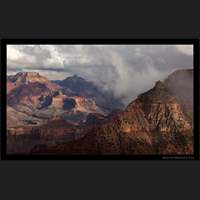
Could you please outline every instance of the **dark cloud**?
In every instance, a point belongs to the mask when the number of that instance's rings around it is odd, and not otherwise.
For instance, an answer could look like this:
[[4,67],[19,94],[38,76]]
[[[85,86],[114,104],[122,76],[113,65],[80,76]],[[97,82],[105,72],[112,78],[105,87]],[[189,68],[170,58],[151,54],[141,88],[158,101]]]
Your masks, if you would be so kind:
[[171,72],[178,68],[193,68],[193,54],[191,46],[165,45],[26,45],[8,46],[8,73],[14,73],[18,71],[38,71],[51,79],[62,79],[68,76],[75,74],[94,82],[98,86],[103,88],[106,90],[112,90],[117,97],[123,98],[125,103],[129,102],[139,94],[152,87],[155,81],[165,78]]

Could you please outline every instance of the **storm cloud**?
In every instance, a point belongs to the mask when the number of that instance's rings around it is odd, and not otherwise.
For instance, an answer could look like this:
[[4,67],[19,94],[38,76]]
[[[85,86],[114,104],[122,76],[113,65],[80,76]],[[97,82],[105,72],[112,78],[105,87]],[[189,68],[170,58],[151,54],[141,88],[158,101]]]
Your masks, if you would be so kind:
[[137,95],[151,88],[157,80],[162,80],[170,73],[179,68],[193,68],[193,45],[7,45],[7,66],[8,74],[13,74],[20,71],[36,71],[50,79],[63,79],[69,76],[76,74],[88,80],[92,81],[99,87],[113,92],[116,97],[121,98],[124,102],[126,104],[138,96]]

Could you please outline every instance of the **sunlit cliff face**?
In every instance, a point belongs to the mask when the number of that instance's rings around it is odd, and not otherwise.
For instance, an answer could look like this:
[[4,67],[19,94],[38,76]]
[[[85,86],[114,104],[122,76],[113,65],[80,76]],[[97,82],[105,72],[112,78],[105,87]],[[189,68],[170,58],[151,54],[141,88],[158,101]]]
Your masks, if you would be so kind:
[[[136,155],[141,154],[148,155],[161,154],[165,155],[178,154],[185,155],[193,153],[193,137],[192,118],[193,110],[188,109],[193,98],[190,91],[193,77],[192,70],[178,70],[171,74],[164,80],[157,81],[151,89],[141,94],[123,109],[110,113],[104,114],[102,107],[97,106],[96,102],[101,96],[91,96],[91,92],[95,92],[95,88],[79,77],[72,77],[68,79],[57,88],[49,86],[49,79],[45,82],[39,82],[37,78],[34,79],[33,75],[39,76],[36,74],[31,74],[31,80],[36,80],[38,81],[28,82],[18,75],[18,81],[11,80],[16,77],[8,77],[9,81],[13,83],[17,82],[16,88],[12,89],[7,96],[8,101],[7,112],[8,129],[7,134],[9,135],[8,146],[9,152],[18,152],[45,153],[92,154],[127,154]],[[86,87],[76,87],[76,80],[82,80],[81,82]],[[187,85],[183,80],[186,75],[188,78]],[[39,144],[44,143],[41,149]],[[19,137],[17,141],[15,137]]]

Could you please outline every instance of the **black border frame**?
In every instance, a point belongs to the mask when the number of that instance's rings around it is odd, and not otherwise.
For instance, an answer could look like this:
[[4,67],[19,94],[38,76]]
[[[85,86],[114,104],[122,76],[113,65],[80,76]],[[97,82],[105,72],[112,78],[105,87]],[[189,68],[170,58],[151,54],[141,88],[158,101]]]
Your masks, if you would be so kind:
[[[4,160],[199,160],[199,39],[121,39],[123,38],[117,39],[58,39],[33,39],[1,39],[1,95],[0,93],[1,99],[1,159]],[[34,44],[52,45],[83,44],[94,44],[98,45],[102,44],[109,45],[164,45],[190,44],[193,45],[194,53],[193,57],[194,83],[194,155],[27,155],[13,154],[8,155],[6,152],[6,118],[7,110],[6,112],[7,98],[6,92],[7,72],[7,45],[13,45]]]

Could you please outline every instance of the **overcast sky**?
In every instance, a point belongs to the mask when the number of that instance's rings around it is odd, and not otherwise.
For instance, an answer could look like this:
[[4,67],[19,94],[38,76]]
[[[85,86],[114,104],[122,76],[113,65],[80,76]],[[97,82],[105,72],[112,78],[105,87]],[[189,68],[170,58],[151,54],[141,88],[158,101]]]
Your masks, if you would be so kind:
[[126,104],[139,94],[153,87],[155,81],[162,80],[170,73],[179,68],[193,68],[193,45],[7,45],[7,66],[8,74],[14,74],[20,71],[36,71],[52,80],[64,79],[69,76],[76,74],[86,79],[94,82],[98,86],[111,91],[118,97],[123,98]]

